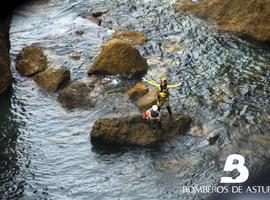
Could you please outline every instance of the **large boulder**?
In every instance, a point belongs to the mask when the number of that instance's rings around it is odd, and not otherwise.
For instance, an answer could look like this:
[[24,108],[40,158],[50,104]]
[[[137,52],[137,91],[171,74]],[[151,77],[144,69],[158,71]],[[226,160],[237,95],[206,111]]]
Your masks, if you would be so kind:
[[131,43],[131,44],[136,45],[141,45],[147,42],[148,40],[148,39],[143,33],[135,31],[125,30],[127,31],[121,31],[117,32],[112,36],[115,38],[121,39]]
[[176,137],[177,135],[185,133],[188,129],[192,120],[191,117],[185,115],[179,114],[174,114],[173,118],[169,118],[168,115],[162,115],[162,123],[163,131],[154,131],[146,122],[140,115],[130,116],[119,118],[110,118],[100,119],[96,121],[92,129],[91,133],[91,137],[93,140],[97,139],[105,142],[123,144],[145,145],[149,145],[156,144],[163,141]]
[[243,1],[235,0],[226,1],[222,0],[205,0],[198,3],[190,3],[190,1],[177,0],[177,8],[182,11],[191,13],[197,16],[207,20],[216,24],[220,30],[229,32],[243,38],[247,38],[257,40],[261,42],[270,43],[270,21],[269,23],[270,15],[270,1],[258,0],[247,0]]
[[141,83],[137,83],[135,86],[127,90],[126,95],[127,98],[130,99],[136,99],[143,96],[149,92],[149,90],[147,86],[145,84]]
[[34,76],[34,80],[41,89],[48,93],[56,91],[58,89],[70,80],[70,72],[69,70],[65,68],[57,69],[51,68],[49,68],[42,72],[41,72]]
[[0,18],[0,94],[4,92],[9,88],[12,83],[12,74],[10,68],[10,60],[9,51],[10,47],[9,36],[9,26],[10,20],[8,19],[4,19]]
[[137,105],[139,109],[139,110],[144,111],[150,108],[151,108],[151,106],[157,103],[157,94],[156,90],[153,90],[151,91],[140,98],[139,99],[137,103]]
[[82,108],[86,108],[93,107],[96,105],[96,101],[90,94],[93,90],[94,89],[94,85],[89,85],[83,82],[75,82],[75,83],[68,87],[63,90],[58,96],[58,100],[64,108],[69,109]]
[[91,67],[88,72],[89,75],[96,74],[111,75],[115,75],[119,74],[125,76],[139,76],[147,72],[148,65],[145,59],[141,57],[140,52],[129,43],[119,39],[114,39],[105,44],[100,53]]
[[22,75],[31,77],[40,72],[44,71],[48,67],[47,63],[47,59],[43,52],[43,50],[37,47],[33,46],[26,46],[28,47],[24,47],[19,53],[16,59],[16,68]]

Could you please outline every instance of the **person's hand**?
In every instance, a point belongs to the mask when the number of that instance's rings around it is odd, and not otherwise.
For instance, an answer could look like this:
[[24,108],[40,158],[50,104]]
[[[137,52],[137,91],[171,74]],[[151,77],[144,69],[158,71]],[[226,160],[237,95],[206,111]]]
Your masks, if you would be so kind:
[[144,78],[142,78],[143,83],[144,82],[146,82],[148,81]]

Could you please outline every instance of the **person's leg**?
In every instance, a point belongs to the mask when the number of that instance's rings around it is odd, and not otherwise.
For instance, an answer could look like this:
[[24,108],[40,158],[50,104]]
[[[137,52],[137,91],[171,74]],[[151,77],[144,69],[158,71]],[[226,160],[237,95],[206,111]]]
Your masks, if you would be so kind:
[[168,106],[166,107],[170,116],[171,117],[172,117],[172,113],[171,108],[172,107]]
[[156,130],[156,121],[155,120],[151,120],[151,126],[152,130]]
[[158,120],[158,126],[161,131],[162,129],[162,125],[161,120]]
[[162,110],[161,109],[161,104],[160,100],[157,101],[158,111]]
[[166,99],[165,104],[166,107],[170,116],[171,117],[172,117],[172,113],[169,101],[169,99]]
[[147,119],[147,124],[151,130],[152,126],[150,119]]

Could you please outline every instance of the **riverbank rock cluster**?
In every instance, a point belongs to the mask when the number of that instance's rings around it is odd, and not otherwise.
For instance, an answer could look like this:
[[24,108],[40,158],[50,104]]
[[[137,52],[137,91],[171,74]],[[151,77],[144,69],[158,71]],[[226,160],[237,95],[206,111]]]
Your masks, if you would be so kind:
[[9,19],[0,18],[0,94],[3,93],[11,86],[12,82],[12,75],[10,67],[10,60],[9,51],[10,47],[9,36],[9,27],[10,19],[8,18]]
[[104,45],[100,53],[90,68],[88,72],[89,75],[97,74],[106,75],[120,75],[128,77],[133,77],[140,76],[146,73],[148,68],[147,61],[140,54],[138,50],[129,43],[123,40],[119,39],[113,39]]
[[65,84],[70,80],[70,74],[69,70],[63,67],[58,69],[50,67],[48,63],[47,58],[44,53],[42,49],[34,46],[27,46],[22,49],[19,53],[16,59],[16,69],[23,75],[29,77],[33,77],[33,79],[42,90],[48,93],[54,92],[64,85]]
[[182,134],[189,129],[189,127],[192,121],[191,117],[179,113],[175,113],[172,119],[167,115],[162,115],[162,123],[163,131],[161,132],[160,130],[154,131],[146,122],[141,115],[137,115],[124,117],[120,118],[110,118],[100,119],[96,121],[93,127],[91,132],[91,136],[92,140],[102,140],[103,142],[123,144],[143,145],[152,145],[169,139],[174,138],[180,134]]
[[[145,59],[141,56],[139,52],[131,43],[126,41],[123,39],[114,39],[106,43],[97,57],[94,63],[91,67],[88,72],[89,75],[102,75],[95,79],[98,76],[91,76],[92,81],[79,81],[72,84],[61,91],[58,96],[57,99],[64,108],[68,109],[93,107],[97,104],[97,99],[94,94],[101,94],[100,89],[104,91],[104,81],[100,81],[97,88],[96,81],[101,80],[106,75],[119,75],[123,77],[135,77],[140,76],[146,73],[148,68],[148,65]],[[70,79],[70,71],[64,67],[57,69],[49,66],[48,60],[42,49],[33,45],[23,48],[16,57],[16,69],[22,76],[33,77],[33,79],[40,88],[47,93],[55,92],[66,84]],[[138,84],[136,89],[131,90],[128,94],[130,98],[140,97],[148,92],[148,88],[142,84]],[[132,40],[142,41],[143,34],[136,32],[131,34],[131,32],[124,32],[117,36],[123,35],[124,38],[128,37]],[[99,87],[98,91],[94,90]]]
[[228,1],[218,0],[207,0],[201,1],[197,3],[191,3],[190,1],[182,0],[178,0],[176,3],[176,8],[180,11],[182,11],[193,14],[204,19],[209,21],[215,23],[220,30],[229,32],[239,37],[244,38],[255,40],[269,44],[270,42],[270,20],[270,1],[258,0],[247,0],[243,1],[235,0]]

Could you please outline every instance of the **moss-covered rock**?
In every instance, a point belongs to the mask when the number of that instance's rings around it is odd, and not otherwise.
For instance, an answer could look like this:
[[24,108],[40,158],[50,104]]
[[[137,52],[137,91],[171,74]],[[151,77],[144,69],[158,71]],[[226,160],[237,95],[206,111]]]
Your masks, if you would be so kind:
[[139,76],[145,74],[147,71],[148,65],[145,59],[141,57],[140,52],[129,43],[119,39],[114,39],[105,44],[100,53],[91,67],[88,72],[89,75],[96,74],[111,75],[115,75],[119,74],[125,76]]

